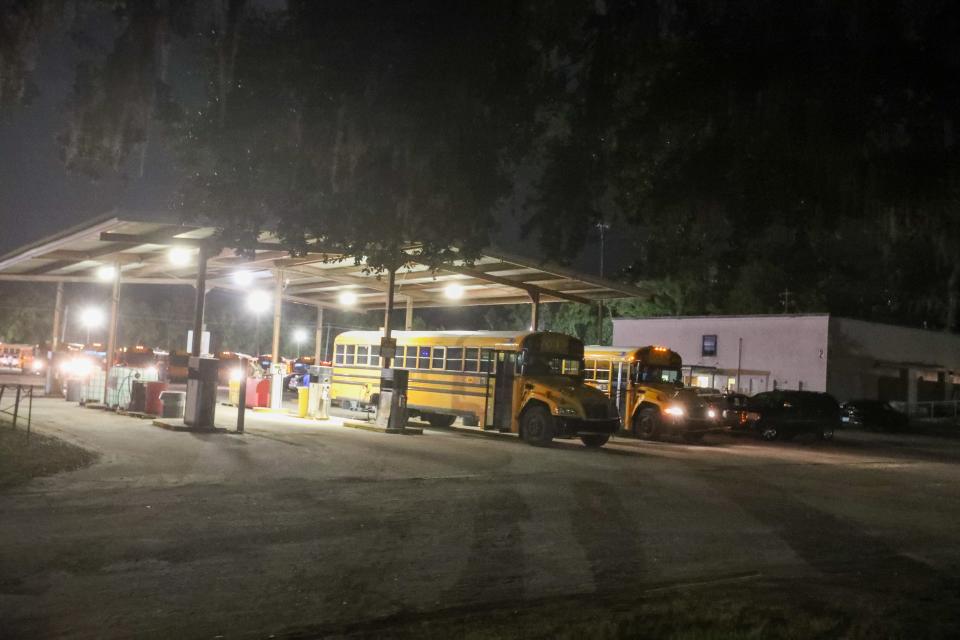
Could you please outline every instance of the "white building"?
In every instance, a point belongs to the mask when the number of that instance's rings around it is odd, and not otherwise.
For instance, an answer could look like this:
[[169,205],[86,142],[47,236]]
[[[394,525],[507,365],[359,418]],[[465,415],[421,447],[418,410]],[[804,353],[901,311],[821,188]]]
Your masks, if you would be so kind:
[[687,383],[697,386],[736,390],[748,394],[780,388],[828,391],[840,400],[864,398],[911,402],[950,399],[960,396],[960,336],[951,334],[834,317],[827,314],[786,315],[669,317],[613,320],[613,344],[619,346],[663,345],[677,351],[683,359]]

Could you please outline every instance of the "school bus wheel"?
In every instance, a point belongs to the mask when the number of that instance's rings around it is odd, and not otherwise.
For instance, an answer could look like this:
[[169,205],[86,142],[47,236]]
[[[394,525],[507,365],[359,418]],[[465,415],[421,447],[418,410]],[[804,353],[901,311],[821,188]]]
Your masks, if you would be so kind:
[[545,446],[549,444],[553,438],[555,429],[554,430],[553,417],[547,407],[543,406],[533,406],[526,409],[521,416],[521,422],[520,426],[522,438],[529,443],[536,446]]
[[591,448],[598,448],[606,444],[610,436],[603,434],[586,434],[579,436],[584,445]]
[[650,407],[642,408],[635,416],[634,421],[634,434],[638,437],[645,439],[655,440],[659,437],[660,427],[660,417],[659,412],[656,408]]
[[456,419],[456,416],[444,414],[427,413],[422,416],[432,427],[441,428],[447,428],[453,425]]

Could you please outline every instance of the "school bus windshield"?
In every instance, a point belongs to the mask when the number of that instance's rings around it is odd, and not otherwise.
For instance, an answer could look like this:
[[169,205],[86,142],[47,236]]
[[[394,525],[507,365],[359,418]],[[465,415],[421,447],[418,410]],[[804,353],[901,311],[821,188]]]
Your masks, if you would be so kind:
[[565,355],[533,352],[525,350],[523,354],[522,367],[521,371],[522,375],[534,376],[563,375],[579,379],[582,375],[582,360]]
[[676,368],[640,364],[635,365],[634,376],[634,381],[641,383],[682,384],[682,375],[680,370]]

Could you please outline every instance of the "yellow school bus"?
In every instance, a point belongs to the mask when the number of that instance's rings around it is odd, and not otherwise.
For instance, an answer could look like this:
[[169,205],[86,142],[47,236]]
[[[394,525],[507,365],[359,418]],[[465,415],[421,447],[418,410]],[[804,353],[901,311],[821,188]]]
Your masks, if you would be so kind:
[[[451,426],[458,416],[466,425],[515,433],[532,444],[545,445],[555,437],[578,437],[588,446],[601,447],[619,427],[619,417],[613,403],[601,393],[583,382],[583,343],[576,338],[553,332],[405,331],[393,333],[398,348],[392,366],[409,370],[407,407],[411,414],[420,416],[434,426]],[[375,406],[378,400],[380,373],[379,343],[381,333],[372,331],[350,331],[339,335],[335,340],[331,397],[333,403],[340,406]]]
[[698,440],[708,431],[717,427],[716,411],[690,389],[684,388],[681,370],[682,360],[679,354],[663,346],[623,347],[587,346],[585,350],[584,378],[586,383],[599,389],[615,402],[623,421],[623,431],[647,439],[656,439],[667,432],[677,433],[689,440]]

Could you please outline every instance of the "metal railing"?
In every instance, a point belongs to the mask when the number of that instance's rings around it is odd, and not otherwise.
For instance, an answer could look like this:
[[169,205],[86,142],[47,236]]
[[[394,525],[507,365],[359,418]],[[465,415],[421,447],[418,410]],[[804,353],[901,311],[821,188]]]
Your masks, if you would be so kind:
[[892,407],[906,414],[911,418],[924,419],[951,419],[955,421],[960,420],[960,400],[944,400],[942,401],[921,401],[912,403],[895,401],[889,403]]
[[[24,400],[27,400],[26,417],[26,431],[28,440],[31,432],[32,414],[32,409],[34,390],[34,385],[8,384],[0,384],[0,415],[11,416],[12,429],[16,430],[19,420],[22,416],[21,406]],[[13,395],[13,403],[5,407],[3,405],[5,395],[9,402],[10,396],[7,391],[11,391]]]

